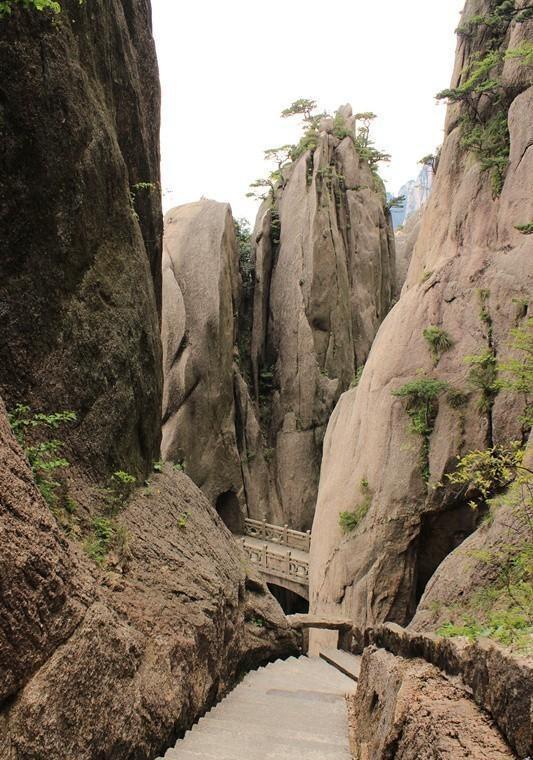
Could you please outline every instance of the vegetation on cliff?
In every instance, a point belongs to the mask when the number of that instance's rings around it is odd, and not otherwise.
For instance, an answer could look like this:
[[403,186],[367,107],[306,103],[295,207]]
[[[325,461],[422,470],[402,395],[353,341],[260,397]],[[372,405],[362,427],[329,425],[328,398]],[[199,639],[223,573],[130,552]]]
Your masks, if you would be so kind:
[[472,16],[458,28],[457,33],[470,38],[475,32],[483,42],[481,48],[477,47],[464,67],[457,86],[445,89],[437,94],[437,99],[462,104],[463,112],[461,117],[462,147],[476,156],[483,170],[490,173],[493,197],[499,196],[503,186],[509,158],[510,140],[507,120],[509,107],[513,98],[513,93],[504,87],[501,80],[501,73],[505,60],[516,58],[525,66],[532,66],[532,44],[526,41],[516,49],[502,49],[511,22],[522,23],[533,17],[533,8],[517,7],[515,0],[492,0],[490,14]]
[[500,375],[498,387],[518,395],[523,401],[523,413],[520,418],[523,434],[522,440],[496,445],[484,450],[476,450],[458,458],[456,470],[446,476],[448,482],[460,488],[467,498],[472,509],[483,513],[489,526],[500,516],[503,528],[494,542],[485,548],[470,550],[472,560],[486,566],[486,574],[490,582],[472,591],[470,598],[450,609],[450,621],[442,624],[438,633],[447,636],[463,635],[472,638],[487,636],[523,651],[533,652],[533,483],[532,452],[527,452],[527,443],[533,424],[533,318],[529,318],[524,326],[512,330],[511,340],[512,356],[498,364]]

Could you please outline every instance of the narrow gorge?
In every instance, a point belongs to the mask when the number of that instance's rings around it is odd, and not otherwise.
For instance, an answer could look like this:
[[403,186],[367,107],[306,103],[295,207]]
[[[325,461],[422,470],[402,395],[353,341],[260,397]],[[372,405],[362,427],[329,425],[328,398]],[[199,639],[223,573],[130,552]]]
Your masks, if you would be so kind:
[[[406,185],[410,197],[393,198],[380,175],[390,157],[374,145],[375,115],[342,104],[331,115],[303,97],[282,111],[283,123],[304,126],[295,142],[264,152],[273,170],[249,188],[259,204],[254,224],[247,226],[224,197],[162,206],[160,73],[151,16],[158,0],[6,0],[0,3],[0,574],[0,760],[244,760],[250,758],[353,760],[527,760],[533,752],[533,574],[532,557],[533,235],[533,10],[526,0],[466,0],[459,27],[451,85],[436,96],[446,107],[443,144],[422,162],[422,174],[432,180],[418,199],[414,181]],[[392,215],[399,206],[409,214],[395,232]],[[194,142],[193,128],[174,137]]]

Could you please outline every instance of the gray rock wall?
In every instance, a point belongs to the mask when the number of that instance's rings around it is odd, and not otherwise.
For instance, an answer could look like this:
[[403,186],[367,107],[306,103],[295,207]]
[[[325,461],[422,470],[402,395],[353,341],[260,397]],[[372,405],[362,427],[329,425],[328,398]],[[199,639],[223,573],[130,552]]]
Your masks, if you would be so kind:
[[67,445],[81,467],[100,474],[121,468],[144,477],[159,454],[162,374],[158,316],[162,230],[159,177],[159,81],[151,24],[151,3],[113,0],[94,11],[94,4],[65,0],[59,15],[22,8],[20,3],[1,21],[0,72],[2,83],[2,160],[0,170],[0,300],[2,339],[0,346],[0,390],[9,408],[19,401],[42,411],[73,410],[79,415]]
[[[530,191],[533,172],[531,114],[533,91],[522,68],[507,60],[501,73],[511,104],[509,109],[510,151],[509,165],[500,197],[493,197],[490,178],[475,158],[462,150],[458,106],[449,107],[445,142],[432,194],[426,208],[401,298],[384,321],[374,343],[358,388],[343,394],[330,420],[325,441],[317,508],[314,521],[311,560],[311,606],[318,613],[342,614],[363,625],[386,620],[406,623],[413,615],[420,595],[437,566],[476,525],[476,517],[450,484],[437,488],[458,457],[469,450],[520,437],[523,400],[505,391],[497,395],[491,414],[480,412],[480,393],[469,384],[466,357],[486,352],[491,342],[497,360],[509,355],[509,333],[525,317],[516,304],[529,301],[533,282],[533,241],[514,227],[533,218],[533,197]],[[464,405],[457,409],[441,394],[425,466],[421,461],[421,437],[411,432],[405,401],[391,393],[420,376],[421,372],[467,394]],[[435,365],[422,332],[431,324],[447,331],[454,344]],[[484,38],[481,31],[479,38],[460,38],[453,82],[457,84],[467,54],[483,50]],[[344,534],[339,525],[340,512],[358,510],[370,492],[369,509],[352,532]],[[502,45],[515,47],[531,30],[531,22],[512,25]],[[468,2],[463,18],[487,10],[487,4]]]

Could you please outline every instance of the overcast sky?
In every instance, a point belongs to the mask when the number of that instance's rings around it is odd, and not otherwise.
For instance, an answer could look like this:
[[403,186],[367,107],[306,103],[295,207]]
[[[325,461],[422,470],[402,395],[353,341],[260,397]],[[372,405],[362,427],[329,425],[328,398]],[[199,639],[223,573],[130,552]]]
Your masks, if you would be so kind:
[[376,146],[392,155],[392,161],[380,171],[392,193],[417,174],[417,161],[441,143],[445,106],[435,103],[434,94],[450,83],[455,47],[455,30],[465,0],[379,0],[337,0],[333,2],[310,0],[151,0],[162,87],[162,177],[165,209],[205,197],[230,202],[235,216],[254,218],[258,203],[245,197],[249,183],[269,171],[262,152],[267,148],[298,141],[301,128],[296,120],[280,120],[279,112],[299,96],[317,99],[321,110],[331,111],[349,101],[356,111],[374,111],[378,116],[373,130]]

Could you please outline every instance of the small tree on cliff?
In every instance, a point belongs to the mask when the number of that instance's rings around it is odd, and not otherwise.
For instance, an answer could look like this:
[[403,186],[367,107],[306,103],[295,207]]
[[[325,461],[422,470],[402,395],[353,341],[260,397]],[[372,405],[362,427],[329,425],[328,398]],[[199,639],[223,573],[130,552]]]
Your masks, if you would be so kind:
[[299,98],[293,102],[290,106],[281,112],[281,117],[286,118],[297,115],[301,115],[306,123],[310,123],[314,120],[313,110],[317,107],[317,103],[315,100],[304,98]]
[[372,121],[376,118],[376,114],[372,112],[361,112],[354,115],[355,124],[356,143],[361,147],[366,148],[371,144],[370,137],[370,126]]
[[286,144],[276,148],[271,148],[264,151],[265,160],[270,161],[274,161],[277,165],[278,170],[281,171],[281,169],[285,164],[291,160],[290,157],[295,146],[290,144]]

